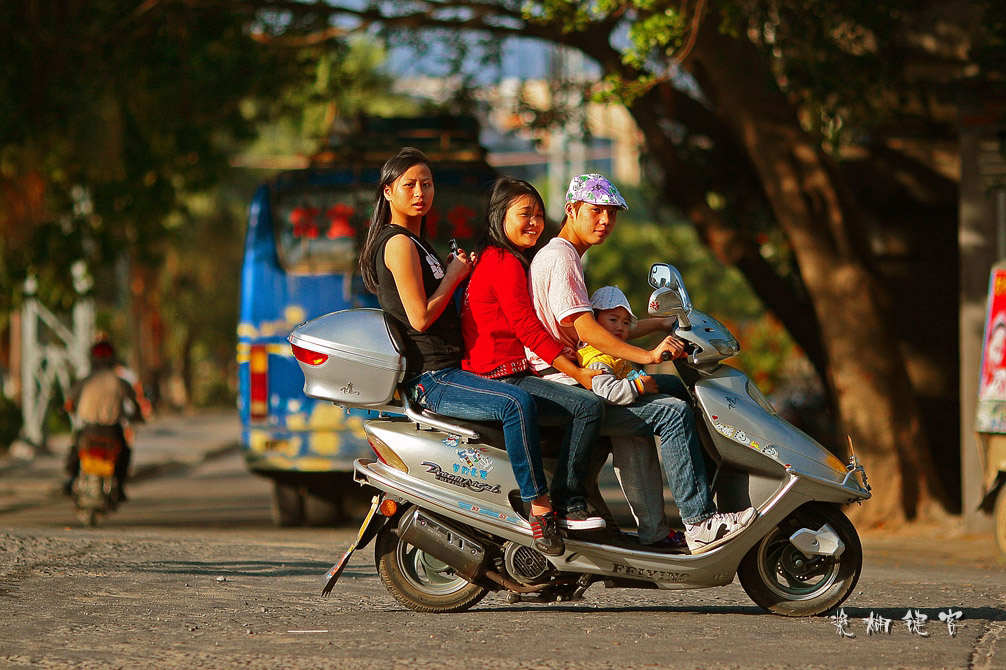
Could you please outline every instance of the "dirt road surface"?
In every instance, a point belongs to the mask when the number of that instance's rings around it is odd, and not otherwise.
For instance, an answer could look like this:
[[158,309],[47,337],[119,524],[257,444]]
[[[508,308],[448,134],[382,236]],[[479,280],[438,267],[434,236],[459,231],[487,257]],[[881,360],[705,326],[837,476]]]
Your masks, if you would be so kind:
[[[865,566],[860,583],[844,607],[852,637],[844,637],[831,617],[791,619],[763,613],[736,583],[716,589],[688,591],[615,590],[593,585],[582,602],[556,604],[511,604],[494,594],[466,614],[422,615],[403,608],[382,587],[374,567],[372,547],[358,552],[330,598],[321,598],[322,576],[354,536],[355,529],[276,529],[269,525],[269,482],[248,475],[237,452],[208,450],[210,459],[169,469],[132,485],[130,502],[96,529],[81,528],[67,499],[47,498],[40,504],[9,507],[0,517],[0,668],[360,668],[589,668],[1006,668],[1006,579],[1003,562],[990,537],[966,537],[949,528],[864,536]],[[925,637],[909,631],[903,618],[909,609],[926,614]],[[866,621],[872,615],[890,620],[890,634],[868,635]],[[938,615],[961,612],[955,637]]]

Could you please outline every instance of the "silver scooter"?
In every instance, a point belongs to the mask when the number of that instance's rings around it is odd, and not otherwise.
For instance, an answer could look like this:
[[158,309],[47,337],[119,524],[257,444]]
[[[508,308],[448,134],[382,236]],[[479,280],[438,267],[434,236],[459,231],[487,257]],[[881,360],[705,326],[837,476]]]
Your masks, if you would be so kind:
[[510,602],[577,600],[595,582],[610,587],[679,589],[723,586],[737,577],[752,600],[767,611],[786,616],[814,616],[833,610],[850,595],[862,570],[862,550],[858,534],[840,506],[872,497],[865,473],[854,454],[846,465],[807,435],[780,418],[765,397],[743,373],[720,362],[740,352],[738,342],[720,322],[694,308],[676,268],[658,263],[650,269],[650,315],[678,317],[673,333],[688,343],[688,356],[675,364],[692,395],[699,433],[713,467],[712,486],[720,512],[756,506],[759,517],[727,543],[699,556],[651,549],[616,533],[583,534],[565,539],[565,554],[552,558],[532,549],[532,534],[503,443],[500,426],[438,416],[413,405],[396,390],[404,372],[400,342],[381,311],[357,309],[333,313],[298,326],[288,338],[305,374],[305,393],[344,406],[374,409],[379,416],[363,425],[377,459],[357,459],[354,479],[378,493],[355,541],[326,576],[325,596],[331,591],[354,551],[374,540],[378,573],[387,590],[406,607],[423,612],[460,612],[472,607],[491,591],[504,591]]

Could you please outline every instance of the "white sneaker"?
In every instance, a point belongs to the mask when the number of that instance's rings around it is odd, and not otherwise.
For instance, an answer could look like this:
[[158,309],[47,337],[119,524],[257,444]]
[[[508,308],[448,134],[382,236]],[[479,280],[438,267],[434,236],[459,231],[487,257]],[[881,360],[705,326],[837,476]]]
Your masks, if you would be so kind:
[[686,540],[691,554],[700,554],[715,548],[723,544],[749,525],[757,516],[757,511],[752,506],[740,512],[719,513],[697,524],[685,524],[685,531]]
[[601,529],[606,526],[606,522],[602,517],[591,514],[585,510],[576,511],[558,514],[558,525],[561,529],[573,531],[581,531]]

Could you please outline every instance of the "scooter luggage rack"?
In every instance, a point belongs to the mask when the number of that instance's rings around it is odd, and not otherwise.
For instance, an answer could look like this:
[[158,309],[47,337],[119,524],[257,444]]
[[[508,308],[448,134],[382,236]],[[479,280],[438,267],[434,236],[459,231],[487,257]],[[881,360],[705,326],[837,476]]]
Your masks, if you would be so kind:
[[481,435],[473,430],[447,421],[447,417],[441,417],[433,413],[421,408],[417,410],[409,401],[406,394],[400,390],[398,394],[401,400],[405,415],[421,427],[425,426],[429,428],[439,430],[450,435],[457,435],[468,440],[479,440]]

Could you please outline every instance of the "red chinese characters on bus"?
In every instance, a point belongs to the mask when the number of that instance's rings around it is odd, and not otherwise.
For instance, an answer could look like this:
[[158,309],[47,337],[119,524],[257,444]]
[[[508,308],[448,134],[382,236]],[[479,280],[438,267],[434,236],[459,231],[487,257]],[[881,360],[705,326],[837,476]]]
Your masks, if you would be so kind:
[[[459,204],[447,211],[446,220],[450,227],[450,234],[446,236],[461,239],[469,239],[475,236],[471,223],[477,212],[464,204]],[[429,238],[437,238],[438,225],[441,221],[440,211],[434,206],[427,215],[426,226],[426,233]]]
[[350,219],[356,211],[354,207],[345,204],[339,203],[328,209],[326,216],[329,221],[329,226],[326,236],[330,239],[355,236],[355,230],[350,224]]
[[[295,238],[318,239],[321,233],[321,227],[325,222],[321,221],[321,208],[313,206],[300,205],[290,211],[289,220],[293,227],[292,231]],[[325,213],[327,224],[324,235],[329,239],[335,239],[355,236],[355,230],[350,222],[352,217],[356,212],[353,206],[341,203],[337,203],[329,208]]]
[[293,227],[293,237],[300,238],[316,239],[319,235],[319,231],[317,219],[320,213],[320,209],[316,207],[304,206],[297,206],[290,212],[289,219]]

